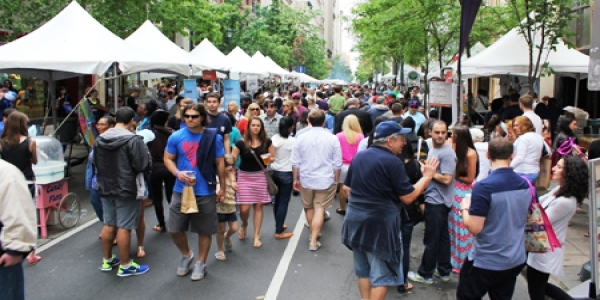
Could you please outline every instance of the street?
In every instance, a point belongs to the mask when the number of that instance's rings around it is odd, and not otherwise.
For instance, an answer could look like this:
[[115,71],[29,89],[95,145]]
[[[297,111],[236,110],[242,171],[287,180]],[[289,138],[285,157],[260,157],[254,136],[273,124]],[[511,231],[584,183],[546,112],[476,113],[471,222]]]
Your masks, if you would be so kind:
[[[291,200],[286,224],[296,233],[291,240],[275,240],[272,206],[266,206],[262,234],[263,248],[253,249],[251,239],[240,240],[236,235],[232,237],[233,251],[227,253],[227,261],[221,262],[213,258],[216,247],[213,243],[207,264],[209,274],[200,282],[191,282],[189,273],[186,277],[178,277],[175,273],[180,256],[168,233],[157,233],[150,229],[156,223],[153,206],[146,209],[146,258],[134,260],[139,263],[150,265],[150,271],[144,275],[125,278],[116,277],[116,270],[104,273],[98,269],[101,262],[101,248],[98,236],[102,225],[94,219],[79,226],[75,234],[67,233],[41,248],[42,261],[34,266],[25,266],[26,292],[27,299],[201,299],[283,299],[287,300],[320,299],[360,299],[352,261],[352,253],[339,241],[343,217],[330,210],[332,219],[324,224],[321,241],[324,247],[314,253],[308,250],[308,229],[305,227],[300,198],[295,196]],[[458,278],[454,274],[450,283],[435,283],[432,287],[416,283],[412,292],[400,296],[394,288],[390,289],[387,299],[453,299]],[[423,227],[421,223],[414,231],[412,251],[411,271],[418,266],[423,249],[422,242]],[[527,291],[523,279],[519,277],[514,299],[527,299]],[[191,246],[197,256],[197,238],[189,234]],[[135,256],[136,234],[132,234],[131,254]],[[86,193],[79,194],[84,203],[88,202]]]

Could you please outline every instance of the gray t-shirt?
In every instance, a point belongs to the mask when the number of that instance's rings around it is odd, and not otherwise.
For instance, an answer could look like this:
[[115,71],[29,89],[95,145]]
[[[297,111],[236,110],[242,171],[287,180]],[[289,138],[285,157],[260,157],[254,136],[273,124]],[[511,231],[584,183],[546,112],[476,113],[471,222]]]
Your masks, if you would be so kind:
[[[454,192],[452,183],[448,185],[445,185],[434,180],[432,180],[427,187],[425,191],[425,202],[432,204],[444,204],[448,207],[451,207],[453,200],[453,196]],[[456,155],[451,145],[446,144],[440,148],[431,147],[429,151],[428,158],[435,157],[440,161],[440,163],[437,169],[437,173],[454,175],[457,161]]]

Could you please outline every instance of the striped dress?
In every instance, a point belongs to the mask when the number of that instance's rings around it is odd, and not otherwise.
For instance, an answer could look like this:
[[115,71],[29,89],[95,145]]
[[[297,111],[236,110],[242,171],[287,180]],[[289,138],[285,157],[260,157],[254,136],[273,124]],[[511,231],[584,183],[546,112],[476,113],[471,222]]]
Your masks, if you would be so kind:
[[252,204],[259,203],[263,204],[271,202],[271,198],[268,192],[267,181],[265,175],[263,171],[249,172],[238,170],[238,180],[237,203],[240,204]]
[[449,230],[451,249],[451,258],[452,272],[459,274],[460,270],[465,259],[473,246],[473,236],[465,227],[462,219],[460,215],[460,204],[463,198],[469,193],[471,193],[471,185],[463,183],[457,180],[453,180],[454,194],[454,199],[448,219],[449,225]]

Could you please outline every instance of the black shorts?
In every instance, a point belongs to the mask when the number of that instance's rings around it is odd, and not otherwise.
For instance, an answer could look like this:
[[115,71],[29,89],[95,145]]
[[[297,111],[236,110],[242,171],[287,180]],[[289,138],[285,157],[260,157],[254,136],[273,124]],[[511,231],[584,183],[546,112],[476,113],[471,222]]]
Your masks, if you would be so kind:
[[224,214],[217,214],[219,223],[229,222],[233,222],[237,221],[237,216],[235,212],[234,213]]

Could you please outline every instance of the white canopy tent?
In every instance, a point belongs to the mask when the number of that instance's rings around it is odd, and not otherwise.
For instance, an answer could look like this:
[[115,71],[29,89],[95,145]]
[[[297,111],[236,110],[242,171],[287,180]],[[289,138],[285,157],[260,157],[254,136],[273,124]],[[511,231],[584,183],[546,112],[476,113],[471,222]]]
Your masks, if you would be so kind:
[[172,64],[172,72],[186,76],[188,76],[203,69],[210,69],[211,67],[201,63],[197,58],[181,48],[165,36],[162,33],[154,24],[147,19],[135,32],[125,39],[127,43],[134,47],[143,49],[147,52],[151,53],[156,56],[161,58],[162,61]]
[[258,59],[253,59],[238,46],[235,47],[227,56],[230,75],[231,73],[245,75],[257,75],[261,78],[265,78],[269,76],[268,71],[266,70],[264,65],[261,65]]
[[[17,73],[52,80],[58,80],[85,74],[104,74],[116,61],[120,70],[125,73],[134,73],[150,70],[168,72],[172,71],[173,67],[172,63],[164,62],[158,57],[137,48],[130,46],[99,23],[74,0],[55,17],[31,33],[17,40],[0,47],[0,71],[10,73]],[[84,41],[94,40],[101,41],[92,45]]]
[[268,72],[271,76],[276,75],[282,76],[289,73],[280,67],[269,58],[264,56],[260,51],[257,51],[252,57],[252,59],[263,66]]
[[320,81],[306,74],[302,73],[298,73],[294,71],[292,72],[291,72],[289,76],[293,78],[297,78],[299,79],[301,83],[317,83]]
[[229,65],[227,61],[227,57],[206,38],[189,53],[198,59],[200,63],[210,66],[215,70],[224,71],[229,71]]
[[271,68],[276,71],[274,73],[278,75],[283,76],[291,74],[290,72],[284,69],[278,65],[268,56],[266,56],[265,59],[265,63]]
[[[462,62],[461,71],[463,78],[494,76],[510,74],[514,75],[518,75],[528,74],[529,64],[528,46],[524,37],[519,33],[518,28],[514,28],[493,44],[479,53]],[[586,55],[574,49],[569,49],[560,38],[555,46],[556,51],[543,50],[540,66],[546,62],[555,72],[564,73],[587,74],[589,63],[589,57]],[[540,44],[541,39],[540,35],[536,35],[536,44]],[[537,57],[539,50],[534,48],[534,57]]]

